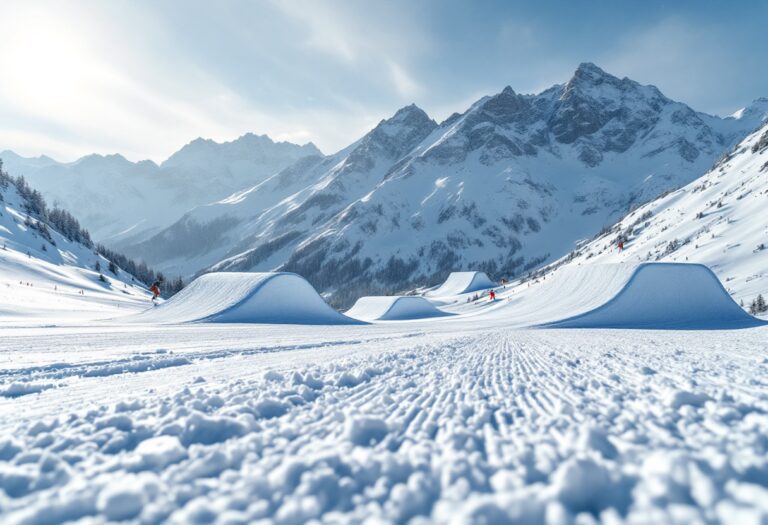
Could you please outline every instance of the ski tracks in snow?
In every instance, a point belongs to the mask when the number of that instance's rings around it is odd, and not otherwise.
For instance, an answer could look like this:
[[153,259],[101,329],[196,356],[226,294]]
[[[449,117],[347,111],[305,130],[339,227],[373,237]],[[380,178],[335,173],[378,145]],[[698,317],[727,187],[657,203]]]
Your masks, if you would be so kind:
[[[738,332],[677,332],[496,330],[429,343],[417,338],[366,345],[366,352],[339,351],[278,367],[248,364],[251,356],[234,353],[221,356],[220,365],[241,371],[227,380],[186,377],[173,391],[133,393],[116,403],[89,405],[58,416],[27,421],[0,436],[0,509],[4,523],[47,523],[91,517],[95,522],[133,518],[143,523],[247,523],[262,520],[285,524],[318,520],[331,523],[388,522],[501,523],[678,522],[683,523],[765,519],[768,508],[768,387],[764,329]],[[206,359],[204,352],[185,355],[191,365],[146,373],[170,374]],[[34,394],[6,402],[34,402]],[[114,377],[88,378],[109,383]]]

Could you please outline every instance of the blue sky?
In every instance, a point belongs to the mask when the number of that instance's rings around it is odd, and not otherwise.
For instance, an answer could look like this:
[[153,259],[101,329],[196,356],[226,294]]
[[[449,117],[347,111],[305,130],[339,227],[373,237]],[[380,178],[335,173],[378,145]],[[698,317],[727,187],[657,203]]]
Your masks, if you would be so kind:
[[768,96],[768,72],[764,32],[768,14],[768,2],[758,1],[468,1],[428,0],[406,1],[224,0],[217,2],[189,0],[128,1],[6,0],[0,6],[0,150],[8,148],[26,155],[46,154],[68,161],[88,153],[122,153],[132,160],[147,158],[160,161],[197,136],[229,141],[248,131],[301,143],[313,140],[326,153],[340,149],[404,105],[415,102],[438,120],[507,85],[522,93],[537,92],[568,79],[579,62],[592,61],[610,73],[657,85],[667,96],[687,103],[695,109],[725,116],[760,96]]

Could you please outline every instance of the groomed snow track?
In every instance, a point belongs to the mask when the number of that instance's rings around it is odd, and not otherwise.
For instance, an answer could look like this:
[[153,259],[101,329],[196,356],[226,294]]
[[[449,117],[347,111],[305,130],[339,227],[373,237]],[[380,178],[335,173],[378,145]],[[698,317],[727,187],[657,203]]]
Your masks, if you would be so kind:
[[657,329],[727,329],[759,326],[765,322],[751,316],[736,304],[710,269],[704,265],[684,263],[643,263],[638,264],[585,265],[563,268],[515,296],[510,296],[510,304],[496,311],[518,324],[554,328],[634,328]]
[[496,287],[497,283],[493,282],[484,272],[467,271],[469,272],[452,272],[441,286],[434,290],[427,292],[425,295],[429,297],[449,297],[478,291]]
[[173,324],[200,322],[223,323],[325,324],[360,324],[358,320],[351,319],[333,310],[304,278],[294,273],[259,273],[215,272],[200,276],[170,300],[133,317],[132,321],[148,323]]
[[344,313],[350,317],[365,321],[388,321],[421,319],[448,316],[453,314],[444,312],[435,307],[432,303],[420,296],[370,296],[358,299],[351,309]]

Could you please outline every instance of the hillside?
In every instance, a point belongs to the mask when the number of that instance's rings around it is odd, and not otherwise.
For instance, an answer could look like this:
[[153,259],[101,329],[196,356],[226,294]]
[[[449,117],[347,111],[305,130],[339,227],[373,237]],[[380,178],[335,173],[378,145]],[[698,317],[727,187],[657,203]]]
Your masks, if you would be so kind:
[[[764,125],[749,135],[702,177],[680,189],[637,208],[612,227],[556,264],[570,265],[604,263],[655,261],[695,262],[706,264],[715,272],[736,301],[748,307],[758,294],[768,295],[768,125]],[[623,250],[619,250],[618,242],[623,242]]]
[[[41,203],[40,194],[25,186],[21,188],[2,171],[0,163],[0,325],[73,322],[116,317],[150,308],[150,294],[141,282],[97,253],[88,233],[82,229],[72,216],[57,209],[41,217],[37,212]],[[52,226],[49,217],[55,222],[68,227],[66,235]]]

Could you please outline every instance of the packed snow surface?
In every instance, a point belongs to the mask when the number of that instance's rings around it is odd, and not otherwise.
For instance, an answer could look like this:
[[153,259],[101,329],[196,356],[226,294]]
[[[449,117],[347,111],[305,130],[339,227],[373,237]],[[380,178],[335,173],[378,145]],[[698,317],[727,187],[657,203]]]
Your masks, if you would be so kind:
[[167,302],[132,317],[130,321],[151,323],[170,324],[196,322],[233,323],[348,324],[357,322],[332,309],[305,279],[295,274],[282,272],[270,273],[215,273],[200,276]]
[[421,296],[371,296],[358,299],[352,308],[345,313],[349,317],[366,321],[385,320],[409,320],[452,315],[436,308],[434,304]]
[[497,283],[493,282],[484,272],[469,271],[465,272],[452,272],[448,277],[445,282],[436,289],[425,294],[430,297],[443,297],[454,296],[487,289],[497,286]]
[[4,329],[0,344],[0,478],[0,522],[11,525],[71,522],[202,523],[375,523],[763,523],[768,515],[768,363],[765,327],[734,331],[516,330],[488,317],[359,326],[216,325],[79,327]]

